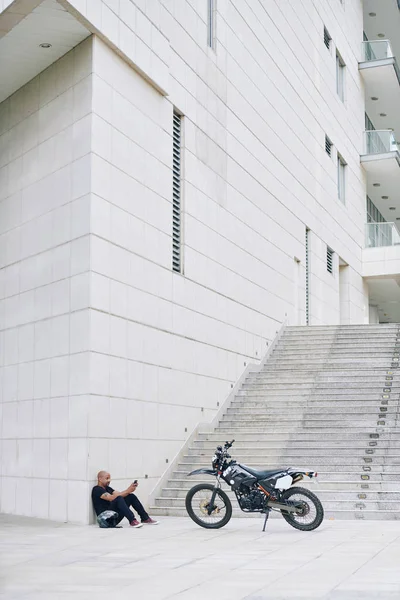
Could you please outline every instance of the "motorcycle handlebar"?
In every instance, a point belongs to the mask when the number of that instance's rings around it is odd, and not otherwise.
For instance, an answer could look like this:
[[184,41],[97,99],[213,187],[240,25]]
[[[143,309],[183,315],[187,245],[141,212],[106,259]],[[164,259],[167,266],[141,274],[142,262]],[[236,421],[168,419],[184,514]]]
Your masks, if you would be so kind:
[[[227,451],[233,444],[235,441],[234,439],[230,441],[232,442],[227,441],[225,442],[224,447],[223,449],[222,446],[217,446],[216,453],[217,455],[221,455]],[[228,454],[227,456],[229,456]]]

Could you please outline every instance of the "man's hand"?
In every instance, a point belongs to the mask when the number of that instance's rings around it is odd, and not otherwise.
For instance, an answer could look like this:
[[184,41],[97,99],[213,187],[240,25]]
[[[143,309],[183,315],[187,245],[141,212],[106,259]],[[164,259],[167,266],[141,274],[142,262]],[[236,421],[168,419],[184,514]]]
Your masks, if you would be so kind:
[[129,485],[127,489],[121,492],[115,491],[111,494],[106,493],[101,497],[109,501],[111,501],[115,499],[120,496],[125,497],[132,493],[137,489],[138,483],[133,482],[133,483]]

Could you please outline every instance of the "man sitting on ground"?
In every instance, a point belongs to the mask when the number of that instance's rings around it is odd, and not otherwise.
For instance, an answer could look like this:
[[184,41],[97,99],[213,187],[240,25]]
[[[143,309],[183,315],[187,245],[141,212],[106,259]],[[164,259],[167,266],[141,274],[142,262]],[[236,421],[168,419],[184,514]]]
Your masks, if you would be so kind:
[[[105,471],[100,471],[97,476],[98,481],[96,486],[92,488],[92,498],[93,506],[97,516],[106,510],[110,510],[118,513],[119,517],[116,523],[118,523],[126,516],[131,526],[136,528],[140,527],[144,524],[158,524],[158,521],[154,520],[148,515],[140,501],[133,492],[135,491],[138,485],[137,481],[133,482],[124,492],[119,492],[110,487],[111,475]],[[134,514],[129,507],[133,507],[140,517],[141,522],[138,522]]]

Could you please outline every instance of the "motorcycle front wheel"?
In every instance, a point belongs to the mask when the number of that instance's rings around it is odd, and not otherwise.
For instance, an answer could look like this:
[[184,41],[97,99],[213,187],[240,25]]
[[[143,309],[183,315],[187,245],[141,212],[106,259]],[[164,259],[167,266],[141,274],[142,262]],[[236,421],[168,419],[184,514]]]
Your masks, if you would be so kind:
[[281,512],[284,519],[294,528],[304,531],[311,531],[317,528],[322,523],[324,516],[323,506],[317,496],[307,489],[300,487],[293,487],[284,491],[281,496],[281,500],[288,502],[288,504],[293,504],[300,505],[296,512],[288,512],[282,509]]
[[209,515],[210,504],[213,492],[216,488],[211,484],[198,484],[189,490],[187,494],[185,503],[188,514],[193,521],[202,527],[209,529],[217,529],[226,525],[232,517],[232,507],[230,499],[225,492],[218,488],[216,489],[216,493],[211,512]]

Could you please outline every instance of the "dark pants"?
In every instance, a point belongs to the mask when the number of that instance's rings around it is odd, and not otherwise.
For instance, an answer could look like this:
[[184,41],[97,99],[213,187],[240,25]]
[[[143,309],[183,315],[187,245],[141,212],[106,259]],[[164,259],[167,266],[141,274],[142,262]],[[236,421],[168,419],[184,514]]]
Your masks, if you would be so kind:
[[149,517],[143,506],[138,498],[134,494],[130,494],[125,497],[118,497],[110,503],[110,509],[118,513],[119,517],[118,524],[125,516],[130,523],[136,518],[134,514],[129,507],[132,507],[139,515],[142,522],[148,519]]

